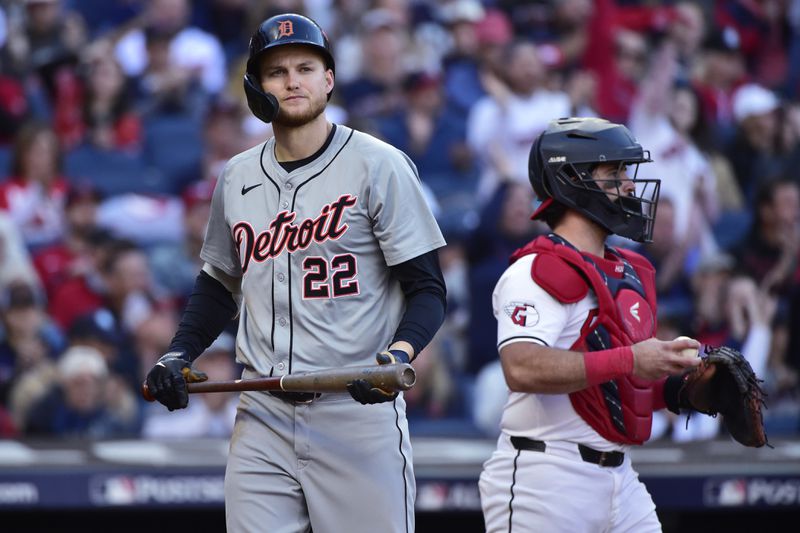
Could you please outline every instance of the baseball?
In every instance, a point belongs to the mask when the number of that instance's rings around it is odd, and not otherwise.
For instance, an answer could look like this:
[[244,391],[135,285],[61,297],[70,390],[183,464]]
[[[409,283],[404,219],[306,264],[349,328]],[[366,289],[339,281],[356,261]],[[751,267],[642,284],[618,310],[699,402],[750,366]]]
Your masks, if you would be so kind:
[[[682,350],[681,354],[686,357],[696,357],[698,354],[698,349],[694,348],[687,348]],[[674,340],[695,340],[690,337],[686,336],[679,336]]]

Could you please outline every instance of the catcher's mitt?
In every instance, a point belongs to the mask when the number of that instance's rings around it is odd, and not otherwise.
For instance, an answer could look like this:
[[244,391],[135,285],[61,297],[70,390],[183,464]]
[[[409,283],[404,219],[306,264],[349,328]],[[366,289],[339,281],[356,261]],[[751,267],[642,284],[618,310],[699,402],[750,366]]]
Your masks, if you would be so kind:
[[733,348],[723,346],[714,348],[706,347],[701,363],[685,375],[678,396],[680,407],[689,408],[712,416],[723,415],[723,424],[733,438],[741,444],[751,447],[761,447],[768,443],[763,424],[762,409],[765,405],[763,392],[760,385],[763,380],[758,379],[749,363],[741,353]]

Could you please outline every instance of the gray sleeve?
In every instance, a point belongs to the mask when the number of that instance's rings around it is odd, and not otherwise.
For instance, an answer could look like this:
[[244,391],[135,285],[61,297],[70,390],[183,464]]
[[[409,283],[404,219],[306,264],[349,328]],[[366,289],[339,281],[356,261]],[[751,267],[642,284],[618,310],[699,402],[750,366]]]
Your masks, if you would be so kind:
[[416,167],[410,159],[401,151],[392,149],[379,163],[374,172],[369,199],[369,211],[373,220],[373,231],[380,244],[388,265],[393,266],[445,245],[445,241],[423,193]]
[[228,275],[237,278],[242,277],[241,265],[237,248],[234,243],[231,230],[225,216],[225,190],[228,183],[227,177],[228,167],[226,167],[216,185],[212,198],[210,215],[203,245],[200,254],[201,259],[224,272]]

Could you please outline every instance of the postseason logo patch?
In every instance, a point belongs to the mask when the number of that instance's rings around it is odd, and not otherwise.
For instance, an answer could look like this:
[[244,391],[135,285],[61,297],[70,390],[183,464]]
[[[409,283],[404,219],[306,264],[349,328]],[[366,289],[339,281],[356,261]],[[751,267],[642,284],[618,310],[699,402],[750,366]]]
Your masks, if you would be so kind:
[[510,302],[503,307],[504,311],[511,319],[514,324],[523,327],[530,327],[534,326],[539,322],[540,316],[538,312],[532,304],[521,302]]

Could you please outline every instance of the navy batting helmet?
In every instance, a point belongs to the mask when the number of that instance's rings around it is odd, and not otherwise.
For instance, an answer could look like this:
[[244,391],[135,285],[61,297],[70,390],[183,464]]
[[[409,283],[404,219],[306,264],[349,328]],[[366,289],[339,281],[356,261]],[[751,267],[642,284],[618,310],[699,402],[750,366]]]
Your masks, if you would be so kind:
[[278,103],[274,96],[263,91],[260,82],[260,66],[259,59],[266,51],[274,47],[291,44],[306,45],[312,47],[322,55],[325,65],[335,73],[335,64],[328,39],[323,30],[311,19],[298,14],[288,13],[270,17],[261,23],[251,38],[249,44],[249,53],[244,80],[244,87],[249,107],[256,117],[265,122],[271,122],[278,113]]
[[[660,188],[660,179],[637,179],[638,167],[641,163],[651,162],[649,151],[644,150],[625,126],[596,118],[563,118],[550,122],[546,130],[539,135],[531,149],[529,161],[529,177],[534,190],[542,203],[534,214],[534,218],[542,217],[554,202],[580,212],[610,232],[640,242],[651,242],[652,234]],[[635,166],[632,172],[627,173],[636,184],[636,193],[632,196],[622,195],[617,184],[616,194],[601,190],[591,173],[598,164],[617,163],[618,167]]]

